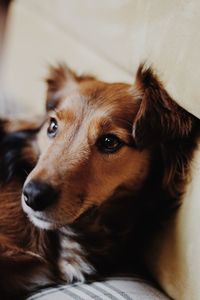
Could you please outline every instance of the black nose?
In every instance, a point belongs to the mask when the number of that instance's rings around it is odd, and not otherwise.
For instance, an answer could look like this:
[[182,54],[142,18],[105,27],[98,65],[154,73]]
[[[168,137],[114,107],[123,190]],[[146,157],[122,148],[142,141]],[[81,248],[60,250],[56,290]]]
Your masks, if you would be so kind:
[[58,193],[51,185],[41,181],[31,181],[24,187],[23,194],[25,203],[34,210],[37,211],[42,211],[55,202],[57,198],[58,194]]

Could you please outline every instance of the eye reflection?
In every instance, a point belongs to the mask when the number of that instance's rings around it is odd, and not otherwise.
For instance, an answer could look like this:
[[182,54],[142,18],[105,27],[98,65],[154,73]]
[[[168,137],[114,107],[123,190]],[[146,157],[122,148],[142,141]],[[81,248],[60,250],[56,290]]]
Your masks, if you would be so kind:
[[100,137],[97,142],[97,146],[100,152],[105,153],[113,153],[117,151],[124,145],[123,141],[119,139],[116,135],[112,134],[107,134]]

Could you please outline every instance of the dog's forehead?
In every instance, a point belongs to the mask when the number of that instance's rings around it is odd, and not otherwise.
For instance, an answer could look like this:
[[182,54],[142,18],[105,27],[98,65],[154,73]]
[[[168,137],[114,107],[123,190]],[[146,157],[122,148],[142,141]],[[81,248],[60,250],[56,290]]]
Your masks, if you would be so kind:
[[131,93],[131,86],[127,84],[123,83],[107,83],[99,81],[95,81],[93,82],[86,82],[80,85],[79,90],[80,94],[84,96],[91,105],[95,105],[96,107],[115,103],[117,104],[121,103],[118,101],[122,100],[127,101],[131,101],[132,96]]
[[137,105],[137,102],[134,98],[134,91],[131,85],[120,83],[106,83],[98,81],[94,81],[92,82],[87,82],[82,84],[76,89],[66,95],[61,102],[59,107],[59,111],[62,112],[63,117],[65,117],[65,114],[69,116],[69,114],[74,117],[83,116],[98,116],[98,118],[103,117],[109,116],[114,117],[114,115],[119,115],[133,114],[135,109]]

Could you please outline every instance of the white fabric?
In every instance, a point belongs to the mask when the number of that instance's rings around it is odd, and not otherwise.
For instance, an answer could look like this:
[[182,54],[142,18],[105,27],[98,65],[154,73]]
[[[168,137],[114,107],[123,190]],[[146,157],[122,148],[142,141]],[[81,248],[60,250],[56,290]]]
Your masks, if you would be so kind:
[[60,286],[56,288],[48,288],[35,294],[26,300],[54,300],[52,299],[61,300],[90,300],[94,299],[99,300],[170,300],[165,295],[156,289],[151,285],[140,278],[136,278],[114,278],[99,282],[95,282],[88,284],[81,284]]

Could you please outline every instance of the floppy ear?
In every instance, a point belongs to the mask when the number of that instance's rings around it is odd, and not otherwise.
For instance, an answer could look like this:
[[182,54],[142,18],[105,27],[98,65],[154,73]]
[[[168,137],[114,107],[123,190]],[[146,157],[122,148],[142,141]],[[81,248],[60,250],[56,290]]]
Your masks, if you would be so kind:
[[151,68],[146,68],[142,64],[137,71],[136,80],[136,89],[139,94],[139,109],[133,124],[133,134],[135,141],[137,147],[141,148],[166,141],[168,140],[186,136],[191,132],[193,124],[193,116],[175,103],[166,91],[157,76],[152,70]]
[[67,65],[63,63],[60,63],[56,66],[50,66],[49,69],[49,74],[46,80],[47,86],[47,91],[46,110],[48,111],[53,109],[56,108],[59,104],[63,96],[65,96],[70,92],[78,88],[78,84],[83,81],[90,80],[94,80],[95,78],[91,76],[87,75],[78,76],[75,72],[70,69]]

